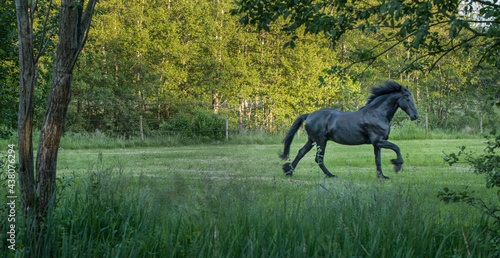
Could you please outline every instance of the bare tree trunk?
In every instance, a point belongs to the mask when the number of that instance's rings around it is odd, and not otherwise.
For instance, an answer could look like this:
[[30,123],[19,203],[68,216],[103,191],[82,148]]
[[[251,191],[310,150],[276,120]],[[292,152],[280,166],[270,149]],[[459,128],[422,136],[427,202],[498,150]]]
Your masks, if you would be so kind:
[[38,208],[40,212],[44,212],[49,204],[53,202],[55,197],[54,195],[56,184],[56,175],[57,157],[60,140],[64,126],[66,113],[70,99],[70,91],[72,76],[71,71],[57,67],[54,72],[49,99],[44,121],[42,127],[39,145],[38,147],[36,164],[37,172],[37,187],[36,192],[38,199]]
[[240,100],[238,115],[239,126],[241,130],[243,127],[243,115],[244,105],[244,101],[242,100]]
[[33,156],[32,133],[33,122],[34,102],[35,68],[35,63],[33,47],[33,33],[30,20],[28,1],[16,0],[16,8],[18,28],[19,46],[20,93],[18,120],[18,142],[19,164],[19,182],[23,214],[26,215],[31,212],[34,205],[34,169]]
[[38,198],[37,209],[37,213],[43,217],[49,205],[54,204],[55,198],[57,158],[60,140],[64,127],[66,114],[71,97],[71,85],[73,73],[73,69],[79,54],[85,43],[96,0],[89,0],[86,7],[85,13],[83,14],[84,0],[80,0],[77,4],[72,0],[62,0],[61,7],[59,27],[59,39],[54,66],[53,78],[46,111],[42,127],[36,162],[37,176],[36,194]]
[[212,93],[212,108],[215,114],[217,114],[219,110],[220,105],[219,98],[219,94],[217,90],[213,90]]
[[[33,39],[33,24],[38,1],[15,0],[18,25],[20,76],[20,94],[18,124],[19,137],[18,142],[19,164],[19,181],[23,214],[28,215],[36,209],[37,217],[37,222],[44,217],[47,206],[54,201],[57,154],[60,139],[64,125],[66,113],[71,96],[71,88],[72,72],[78,56],[85,43],[95,5],[96,0],[89,0],[83,14],[84,0],[62,0],[60,16],[59,38],[50,93],[38,148],[36,164],[37,176],[37,181],[35,181],[34,173],[33,146],[32,141],[34,86],[36,82],[36,72],[39,60],[44,48],[42,43],[38,55],[34,56]],[[49,13],[46,13],[40,42],[47,42],[50,36],[45,40],[45,34]],[[53,3],[50,1],[49,6]]]

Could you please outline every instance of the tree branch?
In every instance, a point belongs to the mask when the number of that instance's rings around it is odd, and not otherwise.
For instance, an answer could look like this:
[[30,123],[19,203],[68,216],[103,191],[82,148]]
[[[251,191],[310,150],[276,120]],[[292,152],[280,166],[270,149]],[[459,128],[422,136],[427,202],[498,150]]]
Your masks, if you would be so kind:
[[81,20],[81,28],[77,29],[83,31],[83,37],[78,41],[79,46],[77,51],[72,61],[72,66],[74,66],[75,65],[79,55],[83,49],[84,46],[88,37],[88,34],[90,30],[91,22],[93,14],[95,8],[96,0],[89,0],[89,1],[83,14],[83,16]]
[[[367,59],[357,61],[350,64],[342,70],[346,70],[352,66],[356,64],[374,60],[379,57],[386,53],[409,38],[415,35],[418,31],[418,30],[410,34],[409,34],[404,38],[398,41],[380,53]],[[393,37],[378,44],[371,48],[370,50],[373,50],[377,48],[383,44],[388,42],[393,38],[398,36],[394,35]],[[442,21],[434,23],[429,25],[429,28],[442,24],[451,22],[449,21],[451,20],[445,20],[447,21]],[[441,51],[439,52],[434,52],[429,54],[429,56],[434,54],[441,53]],[[412,62],[413,63],[416,61]],[[371,64],[373,63],[372,61]],[[366,67],[365,70],[367,69]]]
[[[488,36],[484,33],[481,33],[473,29],[468,26],[464,26],[462,27],[468,30],[474,34],[474,35],[479,36]],[[453,16],[452,18],[449,14],[446,13],[442,13],[451,20],[453,20]],[[472,22],[470,21],[464,20],[460,20],[466,22]]]
[[[408,35],[408,36],[403,39],[400,40],[380,53],[367,59],[356,61],[350,64],[341,70],[345,70],[344,71],[348,69],[352,66],[356,64],[365,62],[369,61],[374,60],[379,57],[386,53],[395,47],[400,44],[411,36],[415,34],[415,32]],[[386,41],[377,45],[376,47],[372,48],[372,50],[379,46],[383,43],[388,42]]]
[[471,41],[478,37],[478,35],[475,35],[470,38],[466,40],[465,40],[459,44],[454,46],[449,49],[445,51],[444,52],[432,65],[429,70],[430,71],[432,71],[436,64],[446,55],[452,51],[462,46],[470,41]]
[[479,0],[472,0],[472,2],[480,3],[481,4],[492,7],[496,8],[500,8],[500,5],[487,1]]
[[500,40],[499,40],[496,42],[488,48],[482,56],[479,61],[477,65],[477,67],[481,67],[480,66],[481,63],[488,53],[489,52],[496,46],[500,46]]
[[31,0],[30,7],[31,5],[30,20],[31,18],[30,25],[31,23],[31,28],[33,28],[34,18],[34,14],[38,4],[38,0],[34,3],[33,4],[33,0]]
[[45,19],[43,23],[43,29],[40,42],[39,53],[38,52],[36,59],[35,57],[35,62],[36,64],[43,53],[45,47],[49,41],[52,34],[53,30],[52,31],[44,44],[45,33],[46,33],[47,22],[50,15],[50,11],[52,3],[52,0],[50,0],[48,7],[47,13]]

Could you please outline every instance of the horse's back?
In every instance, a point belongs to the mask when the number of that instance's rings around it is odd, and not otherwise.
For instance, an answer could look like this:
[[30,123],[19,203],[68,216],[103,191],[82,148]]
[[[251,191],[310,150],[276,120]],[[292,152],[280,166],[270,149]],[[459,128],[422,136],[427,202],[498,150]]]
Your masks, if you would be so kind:
[[361,112],[345,112],[334,109],[321,109],[311,113],[307,118],[305,122],[305,128],[309,136],[314,141],[324,136],[327,140],[331,140],[340,144],[353,145],[365,144],[369,143],[369,136],[363,124],[365,119]]
[[306,131],[308,127],[315,130],[319,130],[321,129],[328,124],[328,120],[329,120],[336,117],[342,113],[344,113],[344,112],[334,109],[327,108],[323,109],[317,110],[311,113],[310,113],[305,122]]

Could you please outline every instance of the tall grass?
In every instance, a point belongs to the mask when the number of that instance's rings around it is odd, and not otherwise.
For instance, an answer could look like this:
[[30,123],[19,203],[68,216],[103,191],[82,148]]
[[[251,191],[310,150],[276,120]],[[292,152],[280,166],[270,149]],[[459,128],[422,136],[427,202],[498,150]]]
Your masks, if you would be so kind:
[[282,139],[282,136],[278,134],[272,134],[261,131],[250,131],[229,136],[229,141],[223,140],[214,140],[206,137],[198,136],[187,137],[179,135],[171,135],[159,133],[146,136],[143,141],[137,136],[131,136],[127,138],[123,136],[114,136],[108,135],[102,132],[88,133],[67,133],[62,137],[60,145],[62,149],[87,149],[98,148],[102,149],[123,148],[145,147],[166,146],[194,145],[199,144],[259,144],[280,143]]
[[[483,227],[472,222],[460,226],[441,216],[439,204],[420,197],[422,189],[414,189],[412,185],[391,187],[373,183],[324,181],[314,184],[288,180],[223,180],[204,177],[194,180],[179,173],[162,176],[136,175],[124,174],[121,166],[104,167],[100,161],[90,168],[86,176],[60,182],[59,189],[63,189],[59,196],[58,205],[51,212],[45,224],[43,234],[38,236],[22,235],[16,256],[49,257],[269,257],[325,257],[446,257],[489,256],[488,235],[482,232]],[[26,243],[35,243],[31,249]]]
[[409,140],[432,139],[477,139],[482,136],[478,134],[468,133],[462,131],[439,129],[430,129],[426,134],[425,128],[413,122],[406,120],[398,124],[392,125],[390,135],[390,139],[399,140]]
[[152,256],[157,253],[162,240],[160,232],[157,227],[158,223],[154,216],[156,213],[151,198],[145,196],[133,186],[128,178],[123,177],[121,167],[105,168],[101,165],[92,167],[87,177],[82,178],[76,177],[72,180],[60,182],[59,189],[64,189],[59,197],[57,207],[52,207],[46,219],[42,225],[43,229],[41,235],[22,234],[20,240],[18,255],[29,257],[142,257]]

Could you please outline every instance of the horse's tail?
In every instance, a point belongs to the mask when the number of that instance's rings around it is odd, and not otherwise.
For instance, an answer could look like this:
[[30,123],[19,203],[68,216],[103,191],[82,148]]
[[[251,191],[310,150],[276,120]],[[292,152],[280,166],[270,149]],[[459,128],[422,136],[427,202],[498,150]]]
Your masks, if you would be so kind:
[[283,140],[284,146],[284,152],[279,155],[281,159],[285,160],[288,158],[290,150],[290,146],[296,133],[299,129],[303,122],[305,121],[309,114],[305,114],[300,116],[294,121],[294,122]]

